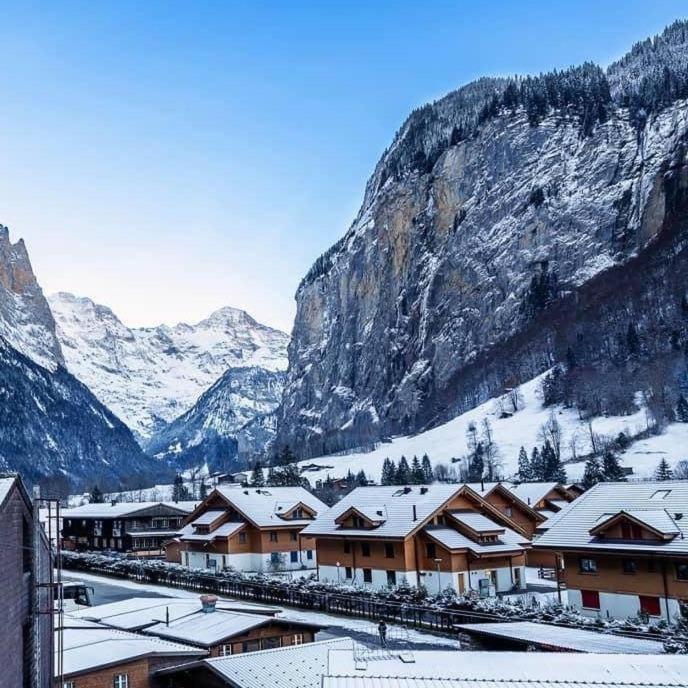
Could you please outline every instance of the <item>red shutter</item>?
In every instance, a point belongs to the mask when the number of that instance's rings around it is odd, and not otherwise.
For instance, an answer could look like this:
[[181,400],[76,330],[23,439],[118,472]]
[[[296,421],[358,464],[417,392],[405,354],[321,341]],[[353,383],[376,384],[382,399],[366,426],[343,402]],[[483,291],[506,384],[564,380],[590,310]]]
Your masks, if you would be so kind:
[[660,598],[651,596],[639,596],[640,607],[640,611],[647,614],[651,616],[660,616]]
[[582,604],[583,608],[594,609],[600,609],[600,600],[598,591],[582,590],[581,592],[582,600]]

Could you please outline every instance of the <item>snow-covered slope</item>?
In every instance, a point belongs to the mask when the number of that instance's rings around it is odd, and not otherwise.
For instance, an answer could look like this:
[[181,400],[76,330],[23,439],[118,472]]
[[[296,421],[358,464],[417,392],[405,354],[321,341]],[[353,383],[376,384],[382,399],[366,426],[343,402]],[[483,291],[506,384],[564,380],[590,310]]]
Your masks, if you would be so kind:
[[[556,406],[547,408],[543,406],[540,390],[542,375],[521,386],[522,408],[510,417],[501,419],[502,409],[509,404],[508,400],[492,399],[444,424],[414,436],[397,437],[386,443],[381,443],[372,451],[327,456],[301,462],[301,466],[320,465],[322,470],[306,470],[304,474],[312,484],[328,477],[344,477],[350,469],[355,473],[362,469],[370,479],[379,481],[383,461],[387,457],[397,462],[403,454],[409,460],[415,455],[419,457],[427,453],[434,465],[443,464],[451,465],[452,459],[459,459],[467,453],[467,429],[474,422],[480,434],[484,419],[489,420],[503,466],[502,473],[504,478],[516,473],[519,449],[522,445],[530,452],[534,446],[543,444],[538,432],[553,413],[562,428],[562,455],[565,462],[572,461],[572,439],[575,443],[576,456],[584,456],[590,452],[590,426],[596,435],[615,437],[622,431],[631,437],[647,429],[646,413],[641,407],[633,415],[600,417],[583,422],[576,410]],[[664,434],[641,440],[631,445],[620,457],[622,465],[633,468],[633,478],[650,477],[663,456],[673,465],[676,461],[688,458],[688,423],[676,423],[669,426]],[[583,463],[566,463],[567,476],[571,480],[581,479],[583,471]]]
[[230,368],[258,368],[269,371],[283,371],[286,367],[287,334],[260,324],[242,310],[227,307],[216,311],[206,319],[192,325],[181,323],[172,327],[165,325],[142,328],[129,328],[108,308],[85,298],[65,293],[59,293],[48,297],[57,325],[57,331],[68,369],[85,384],[142,439],[149,438],[168,423],[188,411],[203,393]]
[[12,245],[10,241],[8,228],[0,224],[0,337],[4,338],[12,347],[36,363],[53,372],[64,362],[55,331],[55,324],[48,304],[33,272],[28,253],[22,238]]

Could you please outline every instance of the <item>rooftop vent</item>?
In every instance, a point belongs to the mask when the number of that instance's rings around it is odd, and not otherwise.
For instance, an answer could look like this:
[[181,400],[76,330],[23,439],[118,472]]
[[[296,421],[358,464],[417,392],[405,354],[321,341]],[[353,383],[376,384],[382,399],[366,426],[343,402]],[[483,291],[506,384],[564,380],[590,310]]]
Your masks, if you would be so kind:
[[244,494],[247,495],[249,495],[249,491],[248,490],[244,490]]
[[408,486],[403,488],[403,494],[409,494],[412,490],[412,488]]
[[420,488],[420,494],[425,494],[427,493],[429,488],[426,486],[424,486]]
[[677,521],[682,519],[683,517],[683,513],[679,512],[674,514],[674,520],[676,520]]
[[201,595],[200,598],[203,613],[210,613],[214,612],[216,607],[216,603],[218,599],[216,595]]
[[383,516],[383,511],[381,510],[377,510],[376,513],[377,515],[382,516]]

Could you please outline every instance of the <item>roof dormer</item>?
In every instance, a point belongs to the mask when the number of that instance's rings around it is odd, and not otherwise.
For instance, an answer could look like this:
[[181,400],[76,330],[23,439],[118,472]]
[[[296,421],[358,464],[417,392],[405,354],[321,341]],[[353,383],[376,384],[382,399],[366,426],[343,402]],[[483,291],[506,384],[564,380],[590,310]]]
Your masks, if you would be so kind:
[[306,505],[302,501],[295,504],[284,504],[278,503],[275,508],[275,513],[281,518],[285,520],[313,520],[317,514],[315,510]]
[[655,540],[668,541],[673,539],[681,533],[676,521],[682,519],[682,514],[671,514],[665,510],[622,510],[618,512],[603,514],[589,531],[590,535],[607,539],[630,540]]
[[335,523],[341,528],[349,529],[373,529],[379,527],[386,520],[383,509],[370,512],[362,510],[356,507],[352,506],[341,514],[335,519]]

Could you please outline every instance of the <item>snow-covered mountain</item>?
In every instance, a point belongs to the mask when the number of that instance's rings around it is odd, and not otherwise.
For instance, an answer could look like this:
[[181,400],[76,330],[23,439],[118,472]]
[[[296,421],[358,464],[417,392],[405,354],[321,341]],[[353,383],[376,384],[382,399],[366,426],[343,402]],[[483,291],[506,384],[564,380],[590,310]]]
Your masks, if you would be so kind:
[[[59,292],[49,297],[49,302],[57,324],[57,333],[68,369],[85,384],[145,442],[171,422],[187,413],[207,390],[230,369],[253,368],[273,373],[285,370],[287,364],[286,349],[289,338],[287,334],[258,323],[244,311],[228,307],[220,309],[196,324],[161,325],[154,327],[128,328],[109,308],[95,303],[90,299]],[[245,412],[237,408],[236,412],[241,415]],[[247,400],[252,395],[248,389]],[[230,415],[236,411],[228,409]]]
[[90,485],[98,481],[103,486],[135,486],[137,481],[145,482],[165,471],[142,452],[128,428],[95,398],[88,388],[66,370],[51,312],[32,269],[26,248],[22,240],[10,244],[8,228],[0,225],[0,470],[17,470],[30,482],[41,482],[49,489],[64,491],[68,485]]
[[191,409],[157,433],[145,446],[147,452],[178,467],[201,466],[205,464],[213,470],[232,470],[238,468],[237,460],[240,456],[244,463],[257,455],[262,454],[274,436],[275,426],[274,412],[280,402],[285,376],[284,371],[273,371],[258,367],[231,368],[209,389],[198,400]]

